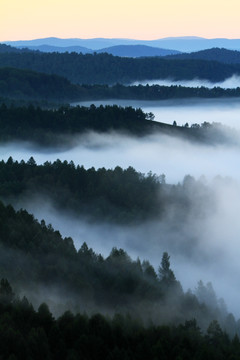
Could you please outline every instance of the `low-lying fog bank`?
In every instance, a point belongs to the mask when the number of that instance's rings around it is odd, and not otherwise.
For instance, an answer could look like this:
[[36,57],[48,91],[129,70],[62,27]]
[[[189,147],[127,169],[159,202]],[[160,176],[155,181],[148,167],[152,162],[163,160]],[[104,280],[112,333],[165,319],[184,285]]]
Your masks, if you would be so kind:
[[204,175],[210,178],[220,175],[224,177],[227,176],[240,180],[240,168],[236,165],[239,161],[240,151],[240,147],[235,146],[213,146],[193,143],[185,140],[164,135],[152,135],[139,139],[113,133],[105,134],[88,133],[82,136],[74,138],[70,148],[61,148],[48,150],[36,147],[29,143],[10,143],[0,146],[0,158],[6,161],[11,155],[14,160],[22,161],[22,159],[26,161],[32,156],[39,165],[47,161],[54,161],[58,158],[61,160],[73,161],[77,165],[82,165],[86,168],[95,167],[113,168],[117,166],[124,168],[131,166],[143,173],[147,173],[150,171],[159,175],[165,173],[168,183],[176,183],[182,180],[185,175],[189,174],[197,178]]
[[219,82],[213,82],[206,80],[201,79],[187,80],[180,80],[176,81],[171,79],[153,80],[138,81],[130,84],[131,85],[158,85],[169,86],[176,85],[188,87],[202,87],[212,88],[217,87],[226,88],[235,88],[240,87],[240,77],[236,75],[233,75],[233,76],[223,81]]

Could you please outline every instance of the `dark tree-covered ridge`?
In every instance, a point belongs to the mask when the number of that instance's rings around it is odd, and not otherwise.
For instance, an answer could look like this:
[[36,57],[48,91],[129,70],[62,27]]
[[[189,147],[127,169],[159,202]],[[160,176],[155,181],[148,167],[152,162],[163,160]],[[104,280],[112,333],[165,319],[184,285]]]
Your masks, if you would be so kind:
[[121,99],[140,100],[160,100],[173,99],[196,98],[211,98],[215,99],[222,98],[240,97],[240,88],[232,89],[224,89],[219,87],[215,87],[211,89],[203,87],[196,87],[170,86],[150,85],[126,86],[118,84],[112,86],[106,85],[78,85],[70,83],[66,78],[56,75],[51,75],[34,71],[11,68],[0,68],[0,96],[3,98],[21,101],[44,101],[60,103],[65,102],[75,102],[87,100]]
[[225,132],[224,127],[219,124],[210,124],[205,122],[201,125],[193,124],[190,128],[187,123],[184,127],[170,125],[154,121],[154,115],[151,113],[145,113],[140,109],[135,109],[131,107],[105,106],[97,107],[93,105],[89,107],[71,107],[67,106],[56,109],[50,109],[44,110],[38,107],[29,106],[27,107],[7,107],[4,103],[0,107],[0,141],[25,140],[36,142],[41,145],[53,146],[57,144],[67,144],[72,135],[83,134],[89,131],[94,131],[104,133],[112,131],[139,136],[149,135],[153,133],[160,134],[165,134],[177,136],[182,136],[194,141],[207,142],[211,144],[228,142],[232,142],[236,132],[232,131]]
[[131,167],[124,169],[118,166],[113,169],[100,168],[96,170],[92,168],[86,169],[82,166],[77,166],[72,162],[63,161],[47,162],[43,165],[37,165],[32,157],[28,162],[18,162],[9,157],[8,162],[0,161],[0,198],[10,201],[14,201],[39,196],[44,196],[52,201],[54,206],[58,209],[70,210],[76,215],[99,221],[106,220],[118,223],[133,223],[163,218],[170,210],[177,213],[179,208],[183,218],[189,216],[193,210],[194,196],[190,196],[192,189],[201,190],[201,203],[206,204],[212,198],[212,206],[214,203],[211,192],[203,183],[197,181],[190,177],[186,177],[182,184],[174,185],[166,184],[164,175],[158,176],[150,172],[146,176]]
[[44,100],[60,102],[78,100],[81,96],[81,87],[71,84],[66,78],[55,75],[51,75],[27,70],[22,70],[14,68],[0,68],[0,96],[8,98],[25,100],[23,99]]
[[224,48],[210,48],[212,49],[208,49],[195,52],[179,54],[171,55],[166,56],[169,58],[176,59],[182,59],[180,60],[187,59],[198,59],[210,61],[217,61],[222,63],[231,64],[239,64],[240,62],[240,51],[226,49]]
[[209,80],[214,82],[221,81],[235,74],[239,74],[240,70],[239,64],[232,65],[223,64],[216,61],[192,60],[183,60],[165,59],[157,57],[143,58],[126,58],[116,57],[105,53],[101,54],[91,54],[63,53],[65,54],[55,53],[22,52],[20,53],[0,53],[0,67],[12,67],[20,69],[26,69],[50,74],[54,74],[65,77],[72,82],[82,84],[101,84],[128,83],[134,81],[171,78],[176,80],[185,79],[192,79],[196,78]]

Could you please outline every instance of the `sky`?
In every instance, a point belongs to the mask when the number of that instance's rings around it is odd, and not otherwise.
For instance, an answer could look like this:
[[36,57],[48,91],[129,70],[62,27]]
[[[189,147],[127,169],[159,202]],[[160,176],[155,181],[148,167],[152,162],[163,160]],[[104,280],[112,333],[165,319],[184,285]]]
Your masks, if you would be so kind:
[[93,38],[97,37],[116,38],[129,38],[147,40],[175,36],[200,36],[208,38],[224,37],[229,38],[240,38],[239,16],[240,10],[240,0],[234,0],[132,0],[30,0],[0,0],[0,41],[26,40],[53,36],[64,38]]

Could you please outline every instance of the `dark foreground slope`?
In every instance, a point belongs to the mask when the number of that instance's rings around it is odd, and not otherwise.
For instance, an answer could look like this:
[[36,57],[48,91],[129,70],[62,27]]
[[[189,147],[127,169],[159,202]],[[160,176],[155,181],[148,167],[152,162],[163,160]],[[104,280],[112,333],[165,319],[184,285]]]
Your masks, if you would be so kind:
[[212,321],[209,325],[206,334],[202,333],[195,320],[186,321],[184,325],[159,326],[153,325],[146,327],[139,321],[130,316],[124,316],[117,314],[111,319],[98,314],[89,317],[85,314],[73,315],[69,310],[57,319],[53,317],[46,304],[41,304],[36,312],[26,298],[19,300],[12,295],[12,289],[7,280],[2,278],[0,288],[0,336],[1,342],[0,353],[1,359],[28,360],[34,359],[63,360],[75,360],[79,359],[90,360],[99,360],[99,358],[109,360],[168,359],[174,360],[185,359],[203,360],[208,359],[214,360],[239,359],[240,353],[240,344],[237,335],[231,341],[229,336],[221,330],[217,321]]
[[54,230],[50,225],[46,226],[45,222],[38,223],[33,217],[23,210],[17,212],[10,206],[5,206],[0,202],[0,245],[1,249],[0,264],[2,277],[9,279],[16,289],[22,293],[28,294],[32,298],[36,295],[38,302],[44,299],[51,302],[51,295],[54,300],[52,304],[56,313],[67,307],[76,310],[84,310],[88,312],[101,311],[111,314],[117,311],[123,313],[130,312],[133,316],[146,322],[151,321],[156,324],[169,323],[178,324],[182,322],[196,318],[202,329],[206,330],[210,321],[215,319],[234,336],[239,330],[238,325],[231,314],[231,328],[228,319],[229,315],[221,311],[212,287],[202,285],[198,289],[204,293],[206,299],[210,300],[211,306],[200,302],[197,297],[190,292],[184,293],[170,266],[169,255],[164,252],[157,274],[148,261],[132,260],[124,250],[113,248],[109,256],[105,258],[97,254],[84,243],[77,252],[71,238],[62,238],[59,232]]
[[26,298],[20,299],[15,299],[12,293],[12,289],[7,280],[2,278],[0,288],[0,336],[1,342],[0,353],[1,359],[28,360],[34,359],[63,360],[75,360],[79,359],[90,360],[99,360],[99,358],[109,360],[168,359],[177,360],[181,359],[212,360],[239,359],[240,353],[240,342],[236,335],[231,341],[229,336],[221,330],[217,321],[213,321],[209,324],[206,334],[202,333],[195,320],[186,321],[184,325],[157,326],[153,325],[146,327],[139,321],[130,316],[124,316],[117,314],[111,319],[98,314],[89,317],[85,314],[73,315],[69,310],[57,319],[54,318],[46,304],[41,304],[36,312]]

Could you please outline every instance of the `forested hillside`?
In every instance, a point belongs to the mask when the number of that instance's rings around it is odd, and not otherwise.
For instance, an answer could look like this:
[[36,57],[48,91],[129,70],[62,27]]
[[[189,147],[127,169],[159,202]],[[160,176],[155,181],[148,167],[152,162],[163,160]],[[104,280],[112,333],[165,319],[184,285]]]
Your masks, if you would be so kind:
[[193,210],[194,196],[190,196],[194,189],[201,191],[200,209],[202,203],[208,203],[210,198],[214,207],[214,200],[210,194],[210,190],[200,182],[196,181],[191,177],[186,177],[182,184],[174,185],[165,184],[165,178],[163,174],[159,176],[151,173],[145,175],[130,167],[125,170],[118,166],[114,169],[101,168],[97,170],[94,168],[86,169],[82,166],[76,166],[71,162],[57,160],[53,163],[47,162],[43,165],[37,165],[32,157],[28,162],[18,162],[9,157],[8,162],[0,161],[0,198],[10,200],[15,203],[21,199],[31,198],[35,195],[48,197],[57,209],[64,209],[79,215],[100,221],[105,220],[122,223],[128,223],[159,219],[163,219],[166,214],[170,212],[177,214],[181,208],[181,213],[178,218],[187,218]]
[[71,144],[72,137],[75,135],[83,134],[89,131],[104,133],[115,131],[136,136],[145,136],[151,134],[166,134],[176,136],[181,136],[193,141],[204,142],[212,144],[221,143],[232,143],[236,132],[232,130],[224,131],[224,127],[219,124],[211,124],[204,122],[201,126],[193,123],[190,127],[188,123],[181,127],[176,124],[170,125],[154,121],[154,115],[151,113],[145,113],[140,109],[135,109],[131,107],[105,106],[97,107],[93,105],[89,107],[71,107],[67,106],[52,110],[44,110],[38,107],[29,106],[27,107],[8,107],[4,104],[0,106],[0,125],[1,129],[0,138],[1,142],[16,140],[25,140],[33,142],[43,146],[66,145]]
[[20,51],[28,52],[28,50],[27,49],[23,50],[19,49],[15,47],[9,46],[11,45],[1,44],[0,42],[0,53],[13,53],[22,52]]
[[222,63],[231,64],[239,64],[240,62],[240,51],[232,50],[221,48],[214,48],[210,49],[204,50],[193,52],[189,54],[186,53],[182,54],[171,55],[167,56],[168,58],[175,59],[181,59],[179,60],[188,59],[186,60],[193,59],[198,59],[210,61],[217,61]]
[[0,68],[0,97],[10,100],[21,101],[35,101],[54,102],[58,103],[65,102],[74,102],[88,100],[120,99],[141,100],[158,100],[190,98],[223,98],[240,97],[240,88],[232,89],[224,89],[219,87],[215,87],[211,89],[202,87],[195,88],[179,86],[168,86],[150,85],[126,86],[118,84],[112,86],[104,85],[78,85],[70,83],[67,79],[57,75],[50,75],[33,71],[13,68]]
[[[55,300],[52,305],[55,313],[59,313],[66,307],[75,311],[85,311],[89,313],[100,311],[110,314],[117,312],[122,314],[130,312],[133,317],[138,317],[139,321],[144,321],[146,325],[150,322],[157,324],[179,324],[188,320],[197,319],[199,326],[205,331],[212,320],[216,319],[227,332],[232,336],[239,332],[239,322],[235,321],[233,315],[227,313],[216,296],[211,284],[199,283],[195,294],[189,291],[184,293],[171,268],[169,255],[165,251],[159,261],[159,267],[157,273],[147,260],[132,260],[126,252],[122,249],[113,248],[110,254],[105,259],[102,255],[97,254],[84,243],[77,252],[71,238],[62,238],[59,232],[54,230],[51,225],[46,225],[44,221],[38,222],[24,210],[16,211],[10,206],[5,206],[0,202],[0,245],[1,249],[0,264],[2,276],[10,281],[18,292],[27,294],[37,302],[33,294],[37,295],[38,301],[43,297],[47,300],[51,295]],[[0,295],[5,294],[4,301],[13,300],[9,287],[7,292],[0,291]],[[19,316],[25,316],[23,307],[19,312]]]
[[106,53],[111,54],[115,56],[127,57],[131,57],[135,58],[140,57],[144,57],[165,56],[179,53],[179,51],[166,49],[162,48],[143,45],[118,45],[112,46],[97,50],[96,53]]
[[54,53],[23,52],[19,53],[0,53],[0,67],[12,67],[20,69],[26,69],[51,74],[55,74],[65,77],[73,83],[86,84],[104,84],[127,83],[139,80],[164,79],[171,78],[176,80],[183,79],[192,79],[196,78],[209,80],[214,82],[221,81],[233,75],[240,73],[240,67],[238,64],[232,65],[222,64],[216,61],[192,60],[185,60],[163,59],[158,57],[142,58],[137,59],[116,57],[108,54],[92,54],[62,53],[64,54]]
[[0,96],[13,99],[30,100],[40,100],[61,102],[79,100],[81,97],[81,88],[72,84],[65,78],[55,75],[50,75],[26,70],[22,70],[11,68],[0,68]]
[[96,170],[94,168],[86,169],[82,166],[75,167],[73,162],[69,163],[58,160],[53,163],[48,162],[43,165],[37,166],[32,157],[26,164],[23,160],[19,163],[14,161],[10,158],[5,164],[4,160],[0,162],[0,197],[6,199],[10,199],[14,202],[22,197],[26,196],[31,198],[34,195],[44,195],[51,198],[57,208],[60,209],[70,210],[77,214],[97,220],[109,220],[117,222],[135,222],[154,217],[159,217],[163,212],[171,198],[170,193],[167,199],[163,191],[161,195],[161,185],[159,180],[156,175],[150,174],[146,176],[136,171],[130,167],[125,170],[117,166],[114,170],[107,170],[103,168]]

